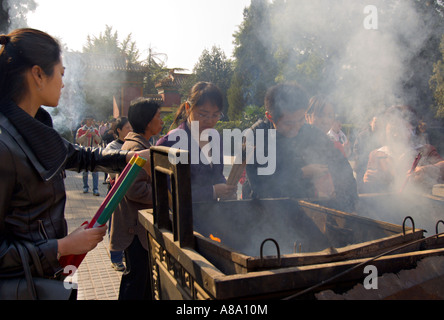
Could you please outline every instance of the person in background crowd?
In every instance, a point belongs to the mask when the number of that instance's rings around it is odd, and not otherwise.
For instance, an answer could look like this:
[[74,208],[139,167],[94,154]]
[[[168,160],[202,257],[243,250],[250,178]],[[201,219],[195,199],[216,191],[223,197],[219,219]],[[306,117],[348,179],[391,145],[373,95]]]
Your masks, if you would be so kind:
[[[81,226],[69,235],[64,214],[66,199],[64,180],[64,170],[87,171],[106,170],[110,172],[121,172],[135,152],[126,151],[109,151],[85,148],[71,143],[64,139],[53,129],[51,115],[40,106],[57,107],[63,85],[64,68],[61,56],[61,46],[52,36],[38,30],[27,28],[14,30],[7,35],[0,35],[0,177],[0,257],[0,273],[3,278],[10,274],[12,278],[24,272],[14,241],[26,241],[35,247],[42,266],[45,277],[62,281],[63,268],[58,260],[63,256],[85,254],[94,248],[103,238],[106,233],[106,226],[87,230]],[[147,158],[150,150],[144,150],[140,155]],[[149,160],[144,169],[150,170]]]
[[[107,144],[107,149],[118,150],[120,150],[125,141],[125,137],[132,131],[132,127],[127,117],[120,117],[116,119],[115,125],[114,136],[117,138],[111,142]],[[115,175],[112,176],[115,177]]]
[[[261,166],[255,158],[254,164],[247,164],[247,177],[251,190],[251,194],[243,196],[244,199],[251,198],[319,198],[325,195],[320,195],[316,183],[321,178],[330,174],[334,191],[326,195],[329,206],[336,209],[350,212],[354,210],[357,199],[356,183],[349,163],[343,155],[333,144],[326,134],[328,126],[322,131],[312,125],[305,123],[306,112],[309,101],[306,92],[301,86],[294,84],[280,84],[269,89],[265,98],[265,104],[266,112],[265,119],[258,121],[252,128],[256,137],[257,130],[264,130],[266,142],[269,129],[276,129],[276,169],[273,175],[259,175],[258,170]],[[258,152],[268,154],[268,147],[265,143],[265,150]]]
[[[115,134],[117,137],[117,139],[107,145],[106,149],[113,150],[121,150],[122,146],[124,143],[125,138],[132,129],[131,125],[126,117],[121,117],[116,120],[116,127]],[[125,267],[123,263],[123,251],[116,251],[110,250],[110,254],[111,264],[113,268],[117,271],[124,271]],[[109,174],[108,182],[109,186],[108,193],[110,189],[111,189],[115,182],[116,176],[115,174]],[[112,216],[109,225],[109,230],[111,230],[112,220]]]
[[[94,119],[91,117],[86,117],[84,126],[78,129],[76,136],[76,142],[82,146],[89,148],[98,148],[101,142],[101,138],[98,129],[93,126]],[[93,188],[93,194],[96,196],[100,196],[98,188],[98,172],[92,172]],[[89,193],[88,176],[88,172],[84,171],[83,174],[83,193]]]
[[[187,101],[181,105],[177,113],[172,126],[179,125],[177,128],[171,131],[157,142],[157,146],[164,146],[171,147],[177,143],[176,131],[181,130],[187,133],[188,142],[188,150],[192,150],[191,144],[195,144],[201,154],[201,150],[209,141],[195,141],[192,136],[191,131],[191,126],[193,122],[199,125],[199,139],[204,130],[213,129],[216,124],[223,116],[222,112],[223,106],[223,97],[219,88],[214,84],[207,82],[199,82],[193,86]],[[190,164],[191,176],[192,197],[193,201],[208,201],[218,199],[234,199],[236,196],[236,186],[231,186],[226,184],[226,180],[223,174],[223,146],[220,142],[220,158],[218,163],[204,164],[200,158],[199,164]],[[215,129],[212,133],[219,135]]]
[[[310,99],[308,108],[306,112],[306,122],[311,125],[317,128],[323,132],[327,135],[330,130],[335,122],[335,109],[332,103],[329,102],[325,96],[319,95],[313,97]],[[340,150],[344,157],[347,157],[346,153],[342,144],[337,141],[333,140],[334,146]]]
[[355,140],[353,147],[353,153],[352,158],[354,161],[354,171],[356,175],[356,179],[358,187],[358,192],[363,192],[363,178],[366,171],[370,152],[383,146],[385,142],[385,133],[384,135],[385,129],[383,123],[384,114],[378,114],[373,116],[370,122],[364,129],[360,131]]
[[332,128],[328,131],[327,136],[336,144],[334,145],[339,144],[338,148],[342,149],[344,151],[344,155],[348,158],[351,154],[350,142],[346,135],[342,130],[342,126],[341,122],[337,119],[333,122]]
[[[317,95],[310,99],[308,108],[306,112],[306,122],[326,134],[328,138],[332,141],[332,143],[342,154],[347,159],[347,154],[342,143],[331,138],[328,133],[335,123],[335,109],[333,104],[323,95]],[[330,198],[334,192],[334,188],[332,178],[330,172],[324,176],[318,177],[318,179],[314,180],[315,187],[317,190],[318,194],[325,195]]]
[[104,133],[108,130],[108,123],[106,123],[103,121],[101,121],[99,128],[99,133],[101,137],[105,134]]
[[[138,221],[138,210],[153,208],[153,203],[151,174],[142,170],[126,193],[115,212],[112,220],[110,238],[110,251],[125,251],[126,270],[122,276],[119,294],[119,300],[129,300],[152,299],[151,282],[152,278],[149,263],[149,252],[147,231]],[[163,126],[163,122],[160,115],[160,105],[156,102],[142,97],[133,101],[129,107],[128,118],[133,131],[128,133],[122,146],[122,150],[138,151],[150,148],[149,139],[153,136],[159,134]]]
[[426,122],[421,120],[418,125],[417,144],[420,145],[425,145],[430,143],[429,136],[427,132],[427,124]]
[[[386,142],[384,146],[371,152],[369,158],[367,169],[363,179],[365,192],[399,192],[404,190],[406,186],[410,189],[410,187],[419,187],[423,190],[430,192],[434,184],[441,183],[444,181],[444,161],[437,151],[435,147],[427,144],[418,145],[416,139],[418,131],[418,118],[415,110],[409,106],[393,106],[387,110],[384,117],[385,121]],[[411,173],[409,173],[415,160],[420,153],[421,158],[415,170]]]
[[117,138],[115,131],[116,129],[116,119],[112,119],[110,123],[108,128],[102,136],[102,139],[104,143],[106,146]]
[[[102,143],[103,147],[105,147],[110,143],[114,141],[117,137],[115,132],[116,124],[116,119],[113,118],[110,123],[110,124],[106,126],[106,129],[104,133],[102,135],[101,133]],[[104,175],[104,179],[103,184],[107,184],[108,182],[108,175],[105,171]]]
[[75,144],[76,142],[76,136],[78,129],[79,129],[85,125],[84,120],[81,120],[81,122],[76,124],[72,129],[72,140]]

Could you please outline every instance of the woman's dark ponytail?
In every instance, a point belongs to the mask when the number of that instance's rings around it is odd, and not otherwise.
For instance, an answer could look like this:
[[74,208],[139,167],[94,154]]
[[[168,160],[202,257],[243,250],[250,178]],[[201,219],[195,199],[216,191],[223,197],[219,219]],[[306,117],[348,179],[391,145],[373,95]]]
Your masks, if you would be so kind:
[[52,76],[54,71],[54,66],[60,62],[61,54],[61,48],[59,43],[51,36],[41,31],[29,28],[17,29],[6,35],[0,35],[0,46],[0,100],[12,100],[16,102],[20,101],[26,93],[28,89],[26,85],[25,76],[26,71],[37,65],[44,71],[47,76]]
[[4,35],[0,35],[0,45],[5,45],[9,43],[10,39],[10,37],[6,35],[2,34]]
[[178,126],[187,120],[187,106],[189,106],[189,101],[182,103],[179,108],[174,117],[173,123],[171,125],[169,129],[169,131],[170,131]]

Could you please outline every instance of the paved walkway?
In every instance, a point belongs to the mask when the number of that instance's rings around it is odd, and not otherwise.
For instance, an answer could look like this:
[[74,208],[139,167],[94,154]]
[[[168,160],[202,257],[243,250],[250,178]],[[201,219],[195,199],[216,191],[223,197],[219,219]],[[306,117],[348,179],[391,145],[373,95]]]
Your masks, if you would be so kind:
[[[111,266],[108,248],[108,236],[106,236],[103,242],[99,243],[96,248],[88,253],[79,268],[73,280],[78,283],[78,300],[117,300],[122,272],[115,271]],[[92,218],[105,198],[107,190],[107,185],[103,184],[104,173],[99,173],[99,187],[100,197],[94,196],[91,191],[85,194],[83,192],[82,173],[70,172],[67,171],[67,177],[65,181],[67,199],[65,215],[68,225],[69,232],[71,232],[82,224],[83,222],[88,221]],[[92,177],[89,173],[89,181],[90,189],[92,189]]]

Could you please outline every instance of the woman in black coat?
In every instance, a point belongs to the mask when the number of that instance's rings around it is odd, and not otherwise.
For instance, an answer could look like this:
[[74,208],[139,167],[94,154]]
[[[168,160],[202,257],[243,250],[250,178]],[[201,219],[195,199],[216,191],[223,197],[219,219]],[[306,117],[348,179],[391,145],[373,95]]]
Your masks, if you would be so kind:
[[[57,41],[47,34],[33,29],[18,29],[7,35],[0,35],[0,223],[0,274],[21,274],[22,268],[13,241],[28,241],[35,246],[43,268],[44,275],[50,278],[58,277],[62,270],[59,260],[61,256],[86,253],[94,248],[103,238],[106,232],[106,227],[91,229],[79,228],[68,235],[64,212],[66,197],[64,183],[64,169],[77,170],[120,172],[133,154],[127,152],[85,148],[72,144],[62,138],[52,127],[51,116],[40,106],[57,107],[63,86],[64,67],[62,63],[60,46]],[[148,152],[140,155],[147,157]]]

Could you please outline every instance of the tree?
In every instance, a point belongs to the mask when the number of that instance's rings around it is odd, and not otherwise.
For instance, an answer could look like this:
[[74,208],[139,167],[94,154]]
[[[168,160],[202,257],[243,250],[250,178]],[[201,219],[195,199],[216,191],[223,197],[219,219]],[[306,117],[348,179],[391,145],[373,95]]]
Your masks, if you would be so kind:
[[435,103],[433,107],[432,107],[437,118],[444,119],[444,35],[440,45],[440,50],[442,54],[442,58],[434,64],[433,73],[430,79],[430,87],[433,93],[434,101]]
[[242,88],[243,81],[242,83],[241,75],[237,72],[235,72],[232,78],[230,87],[227,92],[227,98],[229,106],[227,117],[231,120],[241,119],[244,106],[246,105]]
[[[198,61],[195,66],[193,71],[195,75],[194,80],[196,81],[204,81],[211,82],[218,86],[222,92],[223,96],[227,97],[227,92],[230,86],[230,82],[233,73],[232,62],[228,59],[223,51],[218,46],[213,46],[211,51],[205,49],[202,53]],[[228,104],[227,99],[224,99],[224,108],[223,112],[227,114]]]
[[[413,94],[408,95],[408,99],[405,103],[413,106],[422,117],[427,118],[435,116],[434,99],[435,93],[430,85],[430,81],[435,71],[435,64],[441,57],[440,45],[442,36],[444,33],[444,8],[442,0],[410,0],[412,3],[418,15],[421,19],[429,32],[422,35],[423,41],[416,51],[405,63],[406,67],[405,78],[402,84],[403,91],[407,94],[412,91]],[[401,38],[400,41],[403,45],[409,42]],[[410,34],[405,36],[414,38],[417,34]],[[406,50],[410,48],[406,45]]]
[[227,114],[241,116],[244,109],[247,105],[251,105],[262,106],[267,88],[275,83],[275,79],[278,71],[276,61],[274,58],[274,46],[273,39],[270,33],[271,29],[269,5],[268,1],[264,0],[252,0],[250,7],[244,9],[244,19],[239,29],[234,35],[234,42],[235,46],[234,55],[236,59],[234,70],[234,76],[230,86],[228,99],[229,103],[229,110]]
[[131,39],[133,35],[129,34],[121,43],[119,40],[117,31],[113,32],[113,27],[106,25],[104,33],[100,33],[98,37],[87,35],[87,43],[83,47],[83,53],[89,53],[105,55],[124,55],[129,63],[139,63],[140,53],[136,46],[136,43]]
[[326,1],[318,0],[301,0],[295,1],[275,0],[269,7],[271,23],[271,37],[275,47],[274,51],[279,71],[276,82],[296,81],[304,86],[310,94],[322,93],[331,97],[342,115],[351,121],[363,119],[392,104],[402,103],[414,106],[421,115],[426,113],[432,97],[428,83],[434,64],[439,57],[438,45],[443,32],[443,5],[441,0],[395,0],[389,1],[377,0],[373,2],[377,10],[379,25],[377,30],[368,30],[363,23],[367,16],[365,9],[369,3],[361,0]]
[[27,27],[26,14],[30,11],[34,11],[37,7],[37,3],[33,0],[13,0],[15,1],[7,0],[0,0],[0,33],[8,33],[12,29]]
[[[118,31],[113,31],[113,27],[107,25],[104,32],[99,34],[99,36],[92,36],[88,35],[86,44],[83,47],[83,53],[91,54],[92,63],[107,66],[104,68],[99,68],[97,73],[89,74],[85,88],[85,96],[86,102],[90,105],[91,113],[100,119],[108,118],[110,113],[110,109],[113,104],[113,97],[118,89],[118,85],[119,81],[125,81],[127,76],[125,72],[113,69],[108,67],[116,64],[135,65],[139,65],[143,64],[139,60],[140,54],[135,42],[131,38],[131,34],[127,35],[123,41],[119,41]],[[103,79],[110,79],[104,87],[102,81],[95,80],[93,76],[97,76]]]
[[167,55],[163,53],[157,53],[151,48],[149,48],[148,55],[147,59],[142,62],[147,67],[148,71],[145,76],[144,83],[144,94],[156,94],[157,92],[155,87],[161,80],[167,76],[170,69],[167,68],[166,63],[167,59]]
[[6,4],[7,0],[0,0],[0,33],[7,33],[10,22],[9,15],[9,11],[6,6]]

